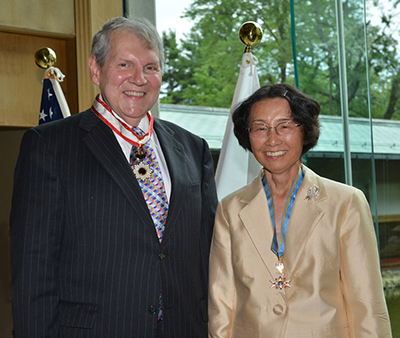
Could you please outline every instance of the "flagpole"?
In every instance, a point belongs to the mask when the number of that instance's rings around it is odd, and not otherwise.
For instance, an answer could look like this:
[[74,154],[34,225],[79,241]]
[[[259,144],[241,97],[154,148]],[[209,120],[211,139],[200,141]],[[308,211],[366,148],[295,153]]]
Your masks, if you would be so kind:
[[237,140],[234,135],[233,128],[232,115],[237,105],[246,99],[256,91],[260,87],[256,67],[258,60],[251,52],[251,47],[260,42],[262,37],[262,31],[260,26],[254,22],[246,22],[241,27],[239,33],[240,40],[246,45],[244,52],[237,82],[226,127],[222,146],[216,170],[215,178],[217,187],[218,199],[220,200],[230,193],[242,187],[252,181],[257,175],[261,168],[260,164],[256,161],[252,153],[246,151],[239,145]]

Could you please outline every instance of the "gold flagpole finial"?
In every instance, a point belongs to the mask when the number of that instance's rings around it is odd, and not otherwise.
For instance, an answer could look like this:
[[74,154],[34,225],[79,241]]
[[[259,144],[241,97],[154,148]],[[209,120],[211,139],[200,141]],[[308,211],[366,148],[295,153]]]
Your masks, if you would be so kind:
[[45,47],[37,50],[34,55],[35,61],[38,67],[42,68],[47,69],[53,66],[56,62],[56,55],[54,51],[50,48],[49,47]]
[[255,22],[251,21],[248,21],[243,24],[240,29],[239,34],[240,40],[246,45],[245,49],[245,53],[250,53],[251,51],[251,46],[253,46],[260,42],[262,38],[263,33],[261,28],[260,25]]

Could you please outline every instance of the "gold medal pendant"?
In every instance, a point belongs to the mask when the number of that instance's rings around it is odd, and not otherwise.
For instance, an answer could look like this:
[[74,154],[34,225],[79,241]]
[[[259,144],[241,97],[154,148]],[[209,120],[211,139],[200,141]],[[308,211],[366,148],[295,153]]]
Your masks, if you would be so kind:
[[133,171],[135,175],[138,180],[144,181],[148,180],[151,176],[153,169],[147,164],[143,162],[143,159],[147,156],[141,147],[140,150],[136,154],[136,159],[137,157],[139,159],[139,163],[134,165],[133,167]]
[[283,272],[284,266],[283,264],[279,259],[275,266],[277,270],[276,274],[277,278],[269,280],[272,284],[270,288],[274,288],[278,291],[278,295],[281,291],[284,295],[285,294],[285,290],[284,289],[292,286],[289,284],[291,281],[291,279],[286,279]]

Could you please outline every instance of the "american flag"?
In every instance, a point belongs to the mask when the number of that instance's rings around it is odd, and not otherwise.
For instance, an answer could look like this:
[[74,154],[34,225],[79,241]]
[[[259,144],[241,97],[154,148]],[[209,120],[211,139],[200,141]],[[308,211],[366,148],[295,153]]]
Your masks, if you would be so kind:
[[70,116],[70,112],[62,90],[60,84],[56,78],[44,78],[43,82],[43,86],[41,102],[39,117],[39,124],[57,120]]

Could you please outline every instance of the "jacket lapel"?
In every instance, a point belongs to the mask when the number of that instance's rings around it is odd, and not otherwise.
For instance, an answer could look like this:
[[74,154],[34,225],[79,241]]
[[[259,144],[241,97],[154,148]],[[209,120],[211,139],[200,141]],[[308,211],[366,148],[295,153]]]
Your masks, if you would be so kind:
[[270,249],[273,236],[273,229],[266,197],[261,180],[262,170],[259,176],[253,181],[242,198],[242,202],[247,204],[239,213],[240,218],[260,256],[265,266],[270,273],[271,277],[275,277],[275,256]]
[[178,142],[174,136],[174,131],[161,121],[155,118],[154,123],[154,128],[157,134],[165,159],[167,163],[172,185],[172,189],[169,204],[169,208],[163,238],[163,244],[167,241],[174,229],[174,226],[179,220],[180,211],[184,203],[187,189],[187,186],[190,181],[188,175],[187,161],[185,160],[184,149],[183,145],[179,142]]
[[88,132],[83,136],[82,141],[87,147],[125,195],[132,207],[138,210],[139,217],[142,218],[143,222],[153,224],[152,220],[150,215],[140,187],[127,161],[122,152],[119,144],[110,128],[97,117],[91,110],[85,111],[80,123],[80,127]]
[[[303,166],[305,174],[303,182],[297,194],[295,204],[292,211],[292,215],[290,219],[288,233],[285,240],[285,252],[283,257],[283,261],[285,266],[285,275],[290,277],[293,273],[300,259],[310,237],[315,229],[320,223],[320,221],[324,214],[324,212],[318,205],[319,202],[327,198],[326,191],[322,182],[316,174],[315,174],[309,169]],[[318,197],[314,199],[306,199],[308,189],[312,188],[315,184],[320,189]]]

